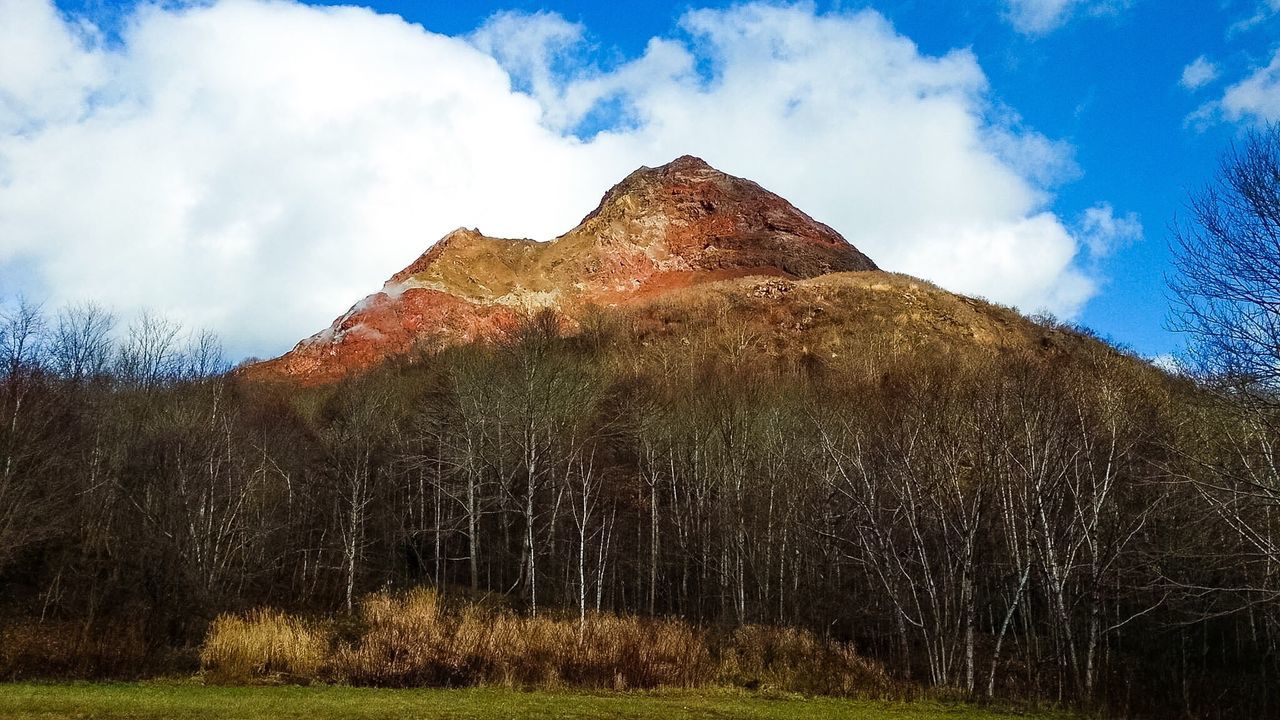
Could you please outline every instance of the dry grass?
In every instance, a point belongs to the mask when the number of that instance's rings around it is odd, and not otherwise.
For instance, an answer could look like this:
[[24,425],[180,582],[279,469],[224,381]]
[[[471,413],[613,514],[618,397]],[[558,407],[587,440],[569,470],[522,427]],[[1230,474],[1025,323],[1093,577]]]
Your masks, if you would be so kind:
[[847,645],[823,640],[811,632],[794,628],[747,625],[739,628],[732,633],[719,653],[719,682],[729,685],[772,688],[795,692],[845,696],[883,696],[892,688],[892,682],[880,665],[860,656]]
[[520,687],[606,687],[623,688],[688,687],[698,684],[710,661],[701,634],[679,622],[593,614],[583,622],[545,617],[532,618],[470,605],[448,610],[431,590],[416,590],[397,596],[377,593],[362,604],[361,619],[365,631],[356,643],[341,645],[333,655],[332,670],[336,679],[353,684],[393,687],[492,685]]
[[227,684],[268,681],[308,681],[318,678],[325,665],[329,653],[330,633],[319,625],[273,610],[254,610],[244,616],[222,614],[213,623],[201,652],[201,664],[209,681]]
[[361,605],[361,619],[364,629],[356,644],[343,643],[333,652],[331,670],[335,677],[350,684],[395,687],[462,685],[469,674],[468,657],[477,653],[467,651],[464,638],[459,638],[456,625],[446,617],[437,596],[432,592],[417,590],[398,597],[383,593],[370,596]]
[[[624,309],[623,315],[640,343],[679,342],[717,337],[716,328],[733,328],[738,334],[747,333],[758,339],[763,352],[782,357],[805,348],[827,359],[861,355],[868,339],[891,343],[901,352],[918,352],[924,349],[968,355],[1013,350],[1040,353],[1048,350],[1044,340],[1053,333],[1007,308],[944,291],[923,280],[884,272],[834,273],[786,283],[787,291],[777,294],[761,293],[771,282],[763,277],[752,277],[694,286]],[[1080,344],[1060,333],[1049,339],[1073,347]]]
[[82,623],[60,622],[15,622],[0,626],[0,679],[136,677],[145,666],[148,658],[147,645],[140,624],[124,622],[100,626],[86,626]]
[[335,641],[334,629],[267,609],[241,616],[221,616],[212,626],[201,657],[206,677],[215,682],[328,681],[361,686],[394,687],[498,686],[528,688],[599,688],[622,689],[689,688],[730,685],[837,695],[883,696],[892,685],[882,669],[841,644],[825,641],[804,630],[748,626],[718,638],[682,621],[593,613],[583,621],[568,617],[524,617],[509,611],[472,604],[449,606],[431,590],[419,589],[400,594],[379,593],[364,599],[351,641]]

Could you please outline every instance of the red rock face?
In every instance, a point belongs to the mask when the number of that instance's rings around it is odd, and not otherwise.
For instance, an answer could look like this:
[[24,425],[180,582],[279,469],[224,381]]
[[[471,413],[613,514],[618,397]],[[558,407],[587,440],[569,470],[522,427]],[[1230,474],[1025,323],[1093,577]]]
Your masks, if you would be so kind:
[[550,242],[491,238],[475,230],[459,229],[445,236],[408,267],[392,276],[380,291],[364,299],[325,330],[304,340],[282,357],[243,368],[243,373],[251,378],[322,382],[334,380],[409,351],[422,342],[452,344],[492,338],[521,314],[541,307],[555,307],[571,319],[576,310],[588,304],[611,306],[652,299],[676,288],[752,275],[805,278],[836,272],[877,269],[874,263],[833,230],[753,182],[721,173],[697,158],[685,156],[661,167],[638,169],[606,193],[599,206],[574,229]]

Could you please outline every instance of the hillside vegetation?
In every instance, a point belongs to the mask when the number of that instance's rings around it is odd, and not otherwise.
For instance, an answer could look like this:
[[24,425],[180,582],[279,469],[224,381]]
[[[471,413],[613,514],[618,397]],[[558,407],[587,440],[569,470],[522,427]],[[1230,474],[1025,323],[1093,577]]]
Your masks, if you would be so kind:
[[[411,612],[400,626],[392,599],[361,601],[379,588],[435,587],[440,597],[497,595],[520,643],[552,636],[547,652],[584,652],[576,628],[684,628],[707,644],[708,664],[679,660],[646,681],[623,675],[618,687],[770,682],[761,675],[726,675],[721,641],[743,625],[805,628],[813,648],[837,642],[870,671],[842,692],[914,694],[920,690],[1101,705],[1123,712],[1269,713],[1274,614],[1254,591],[1275,587],[1275,573],[1203,496],[1222,469],[1267,458],[1269,435],[1183,382],[1064,326],[1031,323],[1001,308],[950,296],[909,279],[855,274],[793,283],[743,278],[615,312],[588,313],[574,330],[549,311],[529,315],[496,342],[430,349],[339,384],[308,388],[202,375],[204,343],[185,349],[145,325],[93,372],[69,371],[53,331],[32,360],[9,365],[4,377],[7,502],[0,506],[0,578],[7,589],[0,656],[3,677],[125,677],[160,671],[198,672],[201,643],[211,681],[224,666],[209,659],[235,617],[285,623],[351,615],[317,646],[311,666],[319,679],[396,685],[441,684],[438,667],[419,677],[398,672],[403,656],[373,650],[375,615],[397,637],[414,627]],[[556,660],[539,666],[569,684],[614,686],[617,658],[569,672]],[[1256,521],[1270,510],[1241,502],[1235,511]],[[836,691],[834,671],[806,691]],[[477,683],[509,682],[481,672]]]

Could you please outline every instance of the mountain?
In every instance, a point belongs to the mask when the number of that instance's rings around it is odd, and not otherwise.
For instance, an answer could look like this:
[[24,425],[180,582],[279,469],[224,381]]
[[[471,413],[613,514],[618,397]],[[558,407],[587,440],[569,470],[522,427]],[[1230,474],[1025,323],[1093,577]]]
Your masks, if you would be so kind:
[[750,276],[770,276],[787,280],[812,278],[838,272],[878,270],[875,264],[834,230],[753,182],[718,171],[700,159],[686,155],[658,168],[641,167],[614,186],[575,228],[549,242],[488,237],[477,230],[458,229],[445,236],[409,266],[392,276],[379,291],[361,300],[326,329],[301,342],[282,357],[244,368],[246,376],[319,382],[336,379],[412,349],[420,341],[457,343],[490,338],[531,308],[555,307],[571,320],[587,307],[615,307],[648,301],[691,286]]
[[1092,341],[1075,332],[1029,320],[1011,309],[951,293],[915,278],[881,271],[874,262],[830,228],[754,182],[720,172],[696,157],[684,156],[658,168],[641,167],[614,186],[576,227],[551,241],[494,238],[464,227],[453,231],[320,332],[302,341],[282,357],[241,368],[243,377],[309,384],[331,382],[427,344],[437,346],[496,339],[532,311],[553,307],[570,328],[601,307],[626,324],[629,336],[644,343],[687,342],[692,335],[717,330],[749,331],[757,348],[783,358],[804,355],[832,359],[886,346],[913,352],[988,350],[1068,351]]

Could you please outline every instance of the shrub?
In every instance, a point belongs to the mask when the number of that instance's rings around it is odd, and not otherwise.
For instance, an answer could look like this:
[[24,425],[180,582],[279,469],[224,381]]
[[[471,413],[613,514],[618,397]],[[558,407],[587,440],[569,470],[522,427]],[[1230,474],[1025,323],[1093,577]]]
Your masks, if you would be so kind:
[[0,679],[136,677],[146,666],[149,656],[141,623],[118,622],[95,625],[67,622],[32,622],[12,622],[0,627]]
[[688,624],[673,620],[650,620],[633,617],[621,617],[601,614],[589,616],[581,631],[581,640],[569,644],[570,655],[564,673],[574,684],[618,688],[690,687],[705,684],[712,678],[710,656],[704,634]]
[[498,685],[520,687],[628,687],[689,686],[705,682],[709,675],[709,654],[701,634],[689,626],[678,622],[594,614],[581,623],[574,619],[543,616],[531,618],[469,604],[455,610],[447,609],[434,592],[418,589],[399,596],[379,594],[368,597],[361,606],[363,633],[356,643],[340,645],[331,664],[336,678],[352,684],[400,687],[425,686]]
[[200,657],[206,679],[218,683],[239,683],[269,681],[309,682],[319,678],[328,657],[331,633],[319,624],[311,623],[275,610],[258,609],[241,616],[224,614],[215,619],[210,629]]
[[224,615],[215,621],[202,655],[206,676],[216,682],[327,679],[354,685],[400,687],[497,685],[512,687],[571,687],[629,689],[705,686],[720,683],[812,693],[882,695],[890,685],[881,667],[858,656],[849,646],[820,639],[809,631],[746,625],[712,643],[706,632],[684,621],[594,613],[582,619],[566,616],[523,617],[509,610],[469,603],[450,607],[434,591],[419,589],[400,594],[380,593],[364,598],[349,641],[333,643],[333,626],[308,623],[274,611],[259,610],[242,617]]
[[384,593],[372,595],[363,601],[360,611],[363,633],[355,644],[342,644],[335,654],[332,666],[338,678],[350,684],[393,687],[464,685],[472,682],[462,657],[455,648],[454,623],[444,615],[438,598],[433,591],[418,589],[397,597]]
[[881,695],[888,691],[892,682],[880,665],[860,656],[847,644],[821,639],[809,631],[795,628],[749,625],[733,630],[720,650],[719,682],[748,687],[769,687],[787,691],[833,695]]

